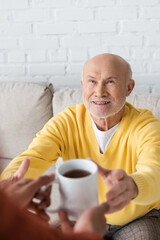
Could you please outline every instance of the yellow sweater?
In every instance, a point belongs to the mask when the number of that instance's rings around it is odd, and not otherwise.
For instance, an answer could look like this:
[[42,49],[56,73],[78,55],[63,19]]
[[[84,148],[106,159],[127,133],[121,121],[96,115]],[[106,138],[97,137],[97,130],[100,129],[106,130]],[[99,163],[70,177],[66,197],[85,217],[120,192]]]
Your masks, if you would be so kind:
[[[2,178],[6,178],[12,175],[17,169],[23,159],[29,157],[31,161],[30,168],[25,177],[35,178],[44,172],[54,163],[58,157],[62,157],[64,161],[76,158],[86,158],[88,157],[94,160],[103,167],[109,169],[122,169],[133,178],[137,185],[139,190],[139,194],[130,204],[120,211],[113,214],[106,215],[108,223],[114,225],[122,225],[144,215],[152,209],[155,208],[160,208],[160,121],[152,115],[151,111],[145,110],[140,110],[136,109],[131,105],[126,102],[125,112],[118,128],[107,148],[104,154],[100,153],[99,148],[92,125],[90,114],[85,108],[83,104],[81,104],[71,108],[67,108],[58,115],[49,120],[49,121],[33,140],[27,151],[14,159],[2,173]],[[107,200],[105,196],[108,188],[99,177],[99,199],[101,203]]]

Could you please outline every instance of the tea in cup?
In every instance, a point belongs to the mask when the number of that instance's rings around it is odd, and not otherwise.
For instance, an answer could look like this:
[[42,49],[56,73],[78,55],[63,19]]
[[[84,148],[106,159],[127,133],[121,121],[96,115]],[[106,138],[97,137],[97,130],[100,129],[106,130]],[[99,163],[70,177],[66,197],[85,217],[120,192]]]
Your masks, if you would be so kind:
[[87,209],[91,207],[99,205],[98,204],[98,169],[95,163],[89,160],[83,159],[72,159],[74,160],[69,160],[60,165],[56,173],[57,179],[58,179],[60,195],[60,205],[58,208],[54,209],[50,209],[49,212],[56,212],[61,209],[65,211],[67,214],[69,219],[75,221],[81,214],[83,212]]

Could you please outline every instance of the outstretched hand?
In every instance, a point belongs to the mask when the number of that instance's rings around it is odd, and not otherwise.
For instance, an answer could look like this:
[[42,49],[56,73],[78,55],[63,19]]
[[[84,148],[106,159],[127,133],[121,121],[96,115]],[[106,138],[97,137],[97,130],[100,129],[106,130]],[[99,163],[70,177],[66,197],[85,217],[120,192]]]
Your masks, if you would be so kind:
[[104,214],[108,213],[109,208],[108,203],[104,203],[98,206],[90,208],[81,214],[81,215],[78,219],[75,225],[73,226],[72,222],[68,220],[67,215],[62,211],[59,212],[59,214],[61,225],[62,231],[66,233],[69,232],[79,233],[82,232],[89,232],[96,233],[101,236],[104,236],[106,232],[106,220],[104,216]]
[[107,193],[106,195],[107,201],[109,205],[109,209],[108,213],[112,213],[120,210],[130,203],[130,201],[136,197],[138,193],[138,189],[137,186],[132,178],[128,175],[127,175],[125,171],[121,169],[113,170],[108,170],[103,168],[96,163],[96,164],[98,167],[98,172],[100,176],[106,184],[110,189]]
[[49,206],[50,200],[49,202],[49,198],[51,190],[51,186],[48,186],[45,191],[41,191],[41,187],[50,183],[54,180],[54,175],[48,175],[50,176],[45,175],[47,176],[42,176],[36,179],[21,179],[9,185],[8,186],[5,190],[5,191],[9,196],[14,195],[14,199],[18,201],[21,208],[28,208],[32,202],[32,199],[35,198],[39,199],[41,202],[39,205],[39,209],[45,208],[45,207]]
[[[50,183],[54,180],[54,174],[47,176],[42,176],[34,180],[32,179],[25,179],[23,178],[29,167],[30,161],[26,158],[22,163],[19,168],[16,172],[11,178],[4,180],[0,182],[0,187],[9,197],[13,197],[13,201],[14,200],[18,203],[19,207],[28,209],[33,211],[39,216],[45,220],[49,220],[48,216],[45,212],[45,208],[49,206],[50,204],[50,198],[51,186],[49,186],[44,190],[46,191],[41,191],[41,187]],[[34,199],[38,199],[35,202]]]
[[30,164],[30,160],[28,159],[24,159],[21,164],[19,168],[18,169],[11,178],[12,182],[15,182],[24,177],[25,174],[28,170]]

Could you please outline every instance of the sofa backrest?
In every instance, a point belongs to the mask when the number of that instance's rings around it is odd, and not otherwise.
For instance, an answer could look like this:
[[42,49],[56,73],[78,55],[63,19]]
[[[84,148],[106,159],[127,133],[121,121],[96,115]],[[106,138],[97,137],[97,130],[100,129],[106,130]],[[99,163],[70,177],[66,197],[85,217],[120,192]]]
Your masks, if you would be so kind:
[[0,145],[0,158],[7,158],[11,159],[24,151],[35,136],[36,134],[43,126],[53,115],[52,106],[53,88],[51,84],[47,83],[20,82],[19,82],[0,82]]
[[78,89],[66,88],[61,88],[63,89],[59,89],[55,90],[53,100],[53,114],[55,115],[62,111],[63,110],[67,107],[71,107],[83,102],[82,91],[83,90],[76,88]]
[[[83,90],[79,89],[63,88],[65,89],[60,89],[55,91],[53,101],[53,107],[54,115],[55,115],[64,109],[68,106],[73,106],[79,103],[81,103],[83,102],[82,91]],[[151,110],[156,117],[160,119],[160,95],[150,94],[145,94],[131,93],[131,94],[128,98],[127,96],[127,101],[133,105],[137,108],[147,109]]]
[[130,95],[127,99],[127,101],[137,108],[146,109],[150,110],[159,120],[160,118],[160,95],[152,94],[138,94],[134,93]]

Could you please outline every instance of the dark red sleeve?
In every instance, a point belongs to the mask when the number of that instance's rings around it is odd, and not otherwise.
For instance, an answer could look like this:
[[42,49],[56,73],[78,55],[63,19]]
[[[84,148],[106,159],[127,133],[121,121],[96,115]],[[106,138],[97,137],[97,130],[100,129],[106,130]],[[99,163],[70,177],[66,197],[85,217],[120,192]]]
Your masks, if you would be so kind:
[[20,210],[19,208],[12,203],[12,200],[7,198],[1,191],[0,194],[0,239],[7,240],[14,240],[12,239],[21,240],[29,240],[27,239],[34,240],[36,239],[41,240],[76,240],[102,240],[102,238],[97,235],[92,233],[70,234],[65,234],[60,232],[55,229],[51,229],[48,225],[25,211]]

